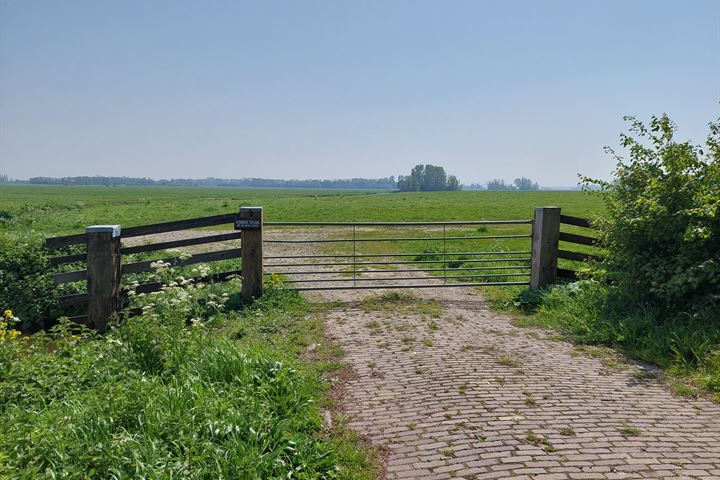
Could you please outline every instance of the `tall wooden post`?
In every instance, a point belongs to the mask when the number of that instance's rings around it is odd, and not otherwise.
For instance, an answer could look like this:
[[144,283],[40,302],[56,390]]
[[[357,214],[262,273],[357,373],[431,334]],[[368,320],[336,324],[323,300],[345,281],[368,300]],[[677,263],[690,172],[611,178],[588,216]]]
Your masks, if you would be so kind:
[[88,301],[88,314],[89,326],[101,332],[106,330],[107,322],[117,318],[119,305],[121,270],[120,245],[120,234],[121,230],[119,225],[99,225],[86,227],[87,247],[87,279]]
[[556,282],[557,276],[557,266],[560,226],[560,207],[542,207],[535,209],[535,216],[533,224],[531,264],[531,288],[536,289]]
[[241,268],[242,284],[242,299],[249,300],[263,296],[263,207],[241,207],[236,221],[235,228],[241,230],[241,254],[242,264]]

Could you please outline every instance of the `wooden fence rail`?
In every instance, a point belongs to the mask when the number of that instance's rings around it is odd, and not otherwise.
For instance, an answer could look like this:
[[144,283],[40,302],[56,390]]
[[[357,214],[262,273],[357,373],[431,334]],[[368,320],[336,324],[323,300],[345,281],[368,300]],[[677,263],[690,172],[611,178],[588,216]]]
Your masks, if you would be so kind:
[[[192,282],[219,282],[238,277],[243,277],[242,294],[244,299],[256,298],[262,295],[263,268],[262,263],[262,207],[240,208],[240,213],[225,214],[121,229],[119,225],[88,226],[85,233],[49,238],[45,242],[49,248],[54,249],[75,245],[86,245],[86,253],[57,256],[49,260],[53,266],[85,261],[87,267],[83,270],[56,273],[52,276],[57,284],[85,281],[87,285],[87,292],[59,296],[58,303],[63,308],[86,305],[89,313],[71,318],[100,331],[106,330],[108,322],[119,319],[121,299],[127,297],[128,288],[121,285],[122,276],[152,271],[156,262],[164,262],[176,267],[223,260],[242,258],[241,269],[188,278]],[[121,238],[141,236],[217,225],[234,224],[239,231],[128,247],[120,247]],[[186,257],[180,256],[122,264],[122,255],[157,251],[179,247],[212,243],[240,239],[241,247],[201,253]],[[162,289],[161,282],[147,282],[136,285],[135,293],[149,293]]]

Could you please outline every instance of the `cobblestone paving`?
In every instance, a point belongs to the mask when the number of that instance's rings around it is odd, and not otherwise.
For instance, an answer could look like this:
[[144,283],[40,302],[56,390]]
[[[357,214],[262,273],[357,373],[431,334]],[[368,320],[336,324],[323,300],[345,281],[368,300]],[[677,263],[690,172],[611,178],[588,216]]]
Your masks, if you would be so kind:
[[436,298],[445,304],[441,318],[387,311],[367,312],[356,303],[331,310],[326,321],[329,334],[346,352],[345,359],[357,373],[346,386],[342,408],[351,420],[349,426],[367,436],[373,444],[388,448],[386,470],[388,479],[495,479],[555,479],[720,478],[720,407],[706,400],[694,400],[671,395],[649,368],[578,351],[572,344],[551,339],[551,334],[540,330],[514,327],[506,316],[488,310],[479,294],[467,289],[430,289],[414,293],[419,297]]
[[[673,396],[646,366],[619,364],[611,359],[581,353],[570,344],[550,339],[552,334],[541,330],[514,327],[508,317],[488,309],[477,291],[463,288],[431,289],[414,290],[416,297],[436,299],[444,304],[442,317],[387,311],[367,312],[357,304],[359,298],[380,295],[370,291],[310,293],[311,300],[339,302],[342,306],[327,313],[327,331],[346,352],[345,360],[357,373],[346,385],[341,407],[350,418],[350,427],[367,436],[376,446],[387,447],[387,479],[596,479],[685,478],[720,479],[720,406],[704,401]],[[303,245],[277,247],[269,243],[268,253],[321,253]],[[188,231],[157,235],[154,241],[165,241],[187,236]],[[297,231],[287,230],[272,233],[277,238],[296,238]],[[213,249],[203,245],[182,250],[194,253]],[[223,233],[204,231],[192,235]]]

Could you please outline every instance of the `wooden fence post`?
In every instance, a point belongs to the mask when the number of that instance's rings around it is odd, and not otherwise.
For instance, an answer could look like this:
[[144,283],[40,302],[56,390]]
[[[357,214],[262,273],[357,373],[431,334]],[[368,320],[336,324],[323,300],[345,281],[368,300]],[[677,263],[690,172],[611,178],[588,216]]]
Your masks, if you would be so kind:
[[242,298],[247,301],[261,297],[263,292],[263,207],[241,207],[234,228],[241,230],[241,254]]
[[557,278],[557,266],[560,229],[560,207],[541,207],[535,209],[535,216],[533,224],[531,264],[531,289],[537,289],[549,284],[555,283]]
[[87,249],[87,279],[88,301],[88,322],[89,326],[101,332],[105,331],[109,320],[117,319],[119,304],[121,269],[120,244],[120,235],[121,229],[119,225],[98,225],[86,227]]

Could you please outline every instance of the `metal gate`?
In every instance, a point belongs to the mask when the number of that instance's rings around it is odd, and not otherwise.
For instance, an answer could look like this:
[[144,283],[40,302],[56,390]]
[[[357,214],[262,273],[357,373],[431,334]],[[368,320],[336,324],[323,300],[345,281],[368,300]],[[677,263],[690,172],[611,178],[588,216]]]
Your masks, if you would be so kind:
[[424,288],[478,286],[530,285],[532,220],[505,220],[499,221],[393,222],[264,222],[264,276],[281,275],[286,283],[301,291],[326,290]]

